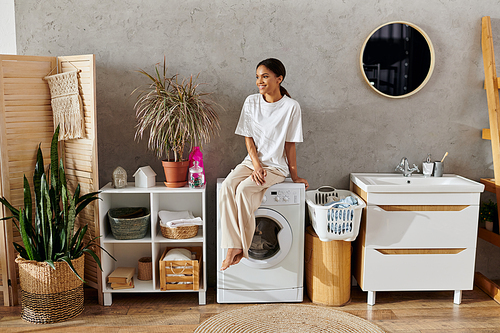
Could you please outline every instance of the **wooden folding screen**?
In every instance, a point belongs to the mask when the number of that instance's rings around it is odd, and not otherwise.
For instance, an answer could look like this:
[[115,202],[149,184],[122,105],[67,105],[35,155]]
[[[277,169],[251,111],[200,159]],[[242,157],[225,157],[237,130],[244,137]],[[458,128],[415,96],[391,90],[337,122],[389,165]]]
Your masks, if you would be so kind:
[[[64,147],[63,152],[65,159],[65,168],[71,191],[74,191],[76,184],[80,184],[82,194],[99,190],[98,177],[97,148],[97,126],[95,98],[96,94],[95,61],[94,55],[88,55],[86,56],[75,56],[59,57],[59,72],[63,72],[72,71],[76,68],[82,72],[79,73],[80,87],[80,95],[82,96],[85,119],[85,127],[86,137],[81,139],[68,140],[64,141]],[[77,222],[82,225],[88,224],[89,228],[88,237],[87,241],[99,235],[98,214],[98,202],[89,206],[79,214]],[[86,255],[85,266],[85,281],[91,286],[100,290],[100,276],[96,262],[88,255]]]
[[[485,190],[496,194],[497,202],[499,205],[499,216],[500,214],[500,122],[500,118],[499,114],[500,110],[499,88],[500,79],[497,75],[496,69],[491,21],[490,17],[487,16],[482,18],[482,38],[481,43],[482,47],[484,71],[485,76],[484,87],[486,90],[490,129],[483,129],[483,138],[491,140],[493,164],[494,168],[494,179],[483,178],[481,181],[485,186]],[[495,283],[479,272],[475,273],[475,284],[484,291],[496,301],[500,304],[500,287]],[[483,228],[478,228],[478,237],[496,246],[500,247],[500,235],[494,233]]]
[[[64,161],[69,185],[73,190],[79,182],[83,193],[98,190],[97,145],[95,93],[95,55],[59,57],[12,56],[0,55],[0,151],[1,155],[0,168],[0,194],[8,199],[16,207],[23,206],[23,174],[31,181],[34,168],[36,149],[40,142],[47,165],[50,159],[50,142],[54,129],[48,84],[43,79],[49,72],[53,73],[80,70],[79,79],[84,107],[86,138],[64,141],[60,148]],[[4,295],[4,304],[17,304],[17,278],[14,260],[15,256],[12,241],[20,241],[18,233],[12,227],[12,223],[6,221],[0,232],[0,236],[6,244],[7,251],[5,260],[8,268],[8,277],[4,276],[3,261],[2,262],[2,285],[6,286],[6,280],[11,282],[9,302]],[[89,224],[89,237],[95,237],[98,233],[98,204],[87,207],[79,216],[78,224]],[[95,262],[86,257],[85,270],[85,278],[90,286],[100,289],[100,276]],[[2,207],[0,216],[8,216],[9,212]]]

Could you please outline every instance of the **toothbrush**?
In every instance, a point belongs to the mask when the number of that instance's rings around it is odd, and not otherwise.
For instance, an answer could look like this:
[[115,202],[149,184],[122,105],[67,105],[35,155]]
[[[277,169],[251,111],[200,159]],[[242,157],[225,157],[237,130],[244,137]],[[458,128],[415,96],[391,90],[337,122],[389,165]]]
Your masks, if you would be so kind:
[[441,161],[441,163],[443,163],[445,158],[447,157],[448,153],[449,152],[446,152],[443,157]]

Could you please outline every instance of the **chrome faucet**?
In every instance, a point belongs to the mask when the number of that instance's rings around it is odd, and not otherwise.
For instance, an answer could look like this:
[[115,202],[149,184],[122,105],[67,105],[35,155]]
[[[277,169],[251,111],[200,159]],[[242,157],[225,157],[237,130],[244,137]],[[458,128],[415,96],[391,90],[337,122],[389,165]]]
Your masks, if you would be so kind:
[[416,171],[419,172],[419,170],[418,168],[414,163],[412,168],[409,167],[408,159],[405,157],[404,156],[401,160],[401,162],[396,166],[395,171],[400,171],[402,172],[404,177],[409,177],[413,174],[412,173]]

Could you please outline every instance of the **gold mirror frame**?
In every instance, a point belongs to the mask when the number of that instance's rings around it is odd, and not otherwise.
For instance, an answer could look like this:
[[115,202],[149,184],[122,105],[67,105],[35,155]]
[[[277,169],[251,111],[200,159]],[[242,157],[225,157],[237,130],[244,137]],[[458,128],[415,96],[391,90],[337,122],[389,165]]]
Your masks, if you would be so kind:
[[[365,40],[362,47],[359,58],[361,71],[363,77],[366,82],[373,90],[382,95],[391,98],[395,99],[404,98],[408,97],[416,93],[422,89],[426,84],[429,80],[433,72],[435,63],[435,54],[433,46],[431,41],[427,34],[419,27],[414,24],[404,21],[392,21],[381,25],[372,31]],[[383,27],[392,24],[402,24],[407,25],[413,28],[419,32],[423,36],[429,47],[430,53],[430,64],[428,73],[423,82],[416,88],[412,91],[406,94],[395,96],[384,93],[375,88],[370,82],[367,77],[364,70],[363,65],[363,57],[366,45],[369,40],[373,35],[376,32]]]

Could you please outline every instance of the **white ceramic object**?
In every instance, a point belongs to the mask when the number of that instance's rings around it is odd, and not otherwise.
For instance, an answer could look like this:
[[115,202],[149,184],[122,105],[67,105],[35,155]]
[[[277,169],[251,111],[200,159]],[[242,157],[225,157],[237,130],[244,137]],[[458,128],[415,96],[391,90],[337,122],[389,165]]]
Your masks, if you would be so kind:
[[420,174],[416,174],[409,177],[405,177],[399,173],[351,173],[351,181],[366,192],[393,193],[409,192],[442,193],[448,193],[453,192],[457,193],[472,192],[482,192],[484,189],[484,185],[466,178],[452,174],[445,174],[441,177],[425,177]]
[[137,169],[133,176],[135,179],[135,186],[138,187],[145,188],[154,187],[156,184],[156,174],[153,169],[149,166],[145,166]]

